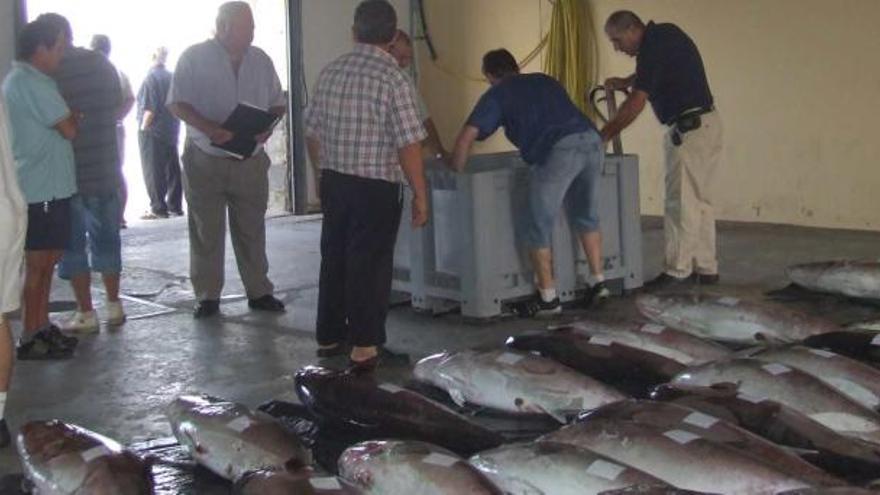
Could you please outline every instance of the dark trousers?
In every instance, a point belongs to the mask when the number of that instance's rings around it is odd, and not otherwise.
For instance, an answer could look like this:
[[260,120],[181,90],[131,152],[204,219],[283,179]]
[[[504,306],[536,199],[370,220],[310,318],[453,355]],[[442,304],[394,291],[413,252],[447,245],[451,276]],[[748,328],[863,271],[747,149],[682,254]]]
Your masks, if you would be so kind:
[[321,197],[323,213],[321,244],[322,259],[320,273],[317,325],[317,340],[320,346],[346,342],[361,347],[381,345],[385,343],[385,322],[389,306],[393,264],[393,253],[402,210],[401,185],[379,180],[369,179],[323,170],[321,180]]
[[155,214],[182,213],[182,195],[181,170],[177,147],[173,144],[162,139],[157,139],[151,132],[139,131],[139,143],[144,180],[150,201],[150,209]]

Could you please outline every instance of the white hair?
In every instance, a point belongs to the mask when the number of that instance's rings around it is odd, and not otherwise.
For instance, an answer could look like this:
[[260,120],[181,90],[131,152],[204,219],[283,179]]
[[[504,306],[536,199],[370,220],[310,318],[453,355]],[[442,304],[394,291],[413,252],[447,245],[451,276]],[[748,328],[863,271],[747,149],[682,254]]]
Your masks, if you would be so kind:
[[230,1],[221,5],[218,10],[218,14],[216,20],[216,32],[219,33],[223,31],[231,22],[236,16],[245,11],[251,12],[250,5],[244,1]]

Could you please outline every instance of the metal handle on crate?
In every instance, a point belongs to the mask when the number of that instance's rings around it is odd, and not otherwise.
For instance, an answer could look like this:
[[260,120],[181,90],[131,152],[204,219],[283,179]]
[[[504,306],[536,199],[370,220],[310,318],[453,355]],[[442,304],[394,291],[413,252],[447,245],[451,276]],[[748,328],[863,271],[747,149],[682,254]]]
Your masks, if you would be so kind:
[[[589,92],[588,99],[592,108],[599,118],[606,124],[617,115],[617,105],[615,95],[616,91],[627,92],[623,90],[617,90],[607,91],[604,86],[598,85]],[[622,155],[623,151],[622,142],[619,134],[612,139],[612,150],[614,155]],[[607,114],[603,114],[602,110],[599,107],[599,102],[605,101],[607,110]],[[597,98],[601,92],[602,96]]]

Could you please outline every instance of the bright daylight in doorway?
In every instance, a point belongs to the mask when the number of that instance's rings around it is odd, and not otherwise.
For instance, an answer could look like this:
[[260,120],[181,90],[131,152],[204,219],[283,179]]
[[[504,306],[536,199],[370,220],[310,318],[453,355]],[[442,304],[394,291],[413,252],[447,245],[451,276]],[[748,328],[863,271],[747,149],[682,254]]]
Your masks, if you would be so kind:
[[[75,45],[88,47],[93,35],[102,34],[109,36],[112,46],[110,58],[114,65],[128,77],[136,94],[151,64],[151,55],[159,45],[169,48],[168,68],[172,71],[181,52],[189,46],[212,36],[217,9],[224,0],[153,0],[145,1],[123,0],[27,0],[27,20],[32,20],[42,13],[55,12],[68,18],[72,24]],[[254,43],[270,55],[286,89],[287,83],[284,75],[287,71],[285,2],[270,0],[250,0],[257,26]],[[124,173],[128,186],[129,198],[125,216],[128,222],[136,221],[148,208],[149,202],[143,182],[137,139],[135,109],[125,119],[126,136]]]

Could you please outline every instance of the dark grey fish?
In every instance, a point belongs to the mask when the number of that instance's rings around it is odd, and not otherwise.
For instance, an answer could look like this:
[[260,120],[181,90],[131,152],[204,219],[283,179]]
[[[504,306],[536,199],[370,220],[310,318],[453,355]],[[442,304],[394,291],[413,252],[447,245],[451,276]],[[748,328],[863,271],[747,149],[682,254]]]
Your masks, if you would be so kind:
[[295,379],[297,394],[313,415],[327,423],[351,426],[370,433],[376,438],[394,438],[426,441],[449,449],[461,455],[470,455],[478,451],[499,446],[502,442],[501,436],[476,424],[460,414],[415,392],[390,384],[376,382],[372,376],[342,372],[316,367],[307,367],[297,373]]
[[619,462],[636,468],[679,488],[696,491],[743,494],[774,494],[788,490],[811,487],[807,481],[783,473],[765,460],[759,460],[731,447],[711,441],[699,435],[677,428],[665,430],[630,421],[599,418],[567,426],[556,432],[546,435],[538,440],[567,443],[596,452]]
[[692,433],[711,441],[729,446],[758,459],[770,462],[777,469],[793,477],[807,481],[815,486],[844,486],[846,482],[829,474],[809,463],[787,450],[724,419],[675,403],[641,400],[626,400],[604,406],[581,416],[579,421],[589,421],[601,418],[627,420],[661,429],[665,431],[675,429]]
[[818,466],[850,481],[873,480],[880,471],[880,451],[872,444],[842,435],[801,413],[769,398],[760,402],[739,396],[735,384],[726,384],[709,388],[674,385],[664,385],[655,389],[651,396],[655,399],[674,402],[735,424],[775,443],[796,450],[801,457]]
[[781,305],[726,296],[686,294],[643,294],[635,300],[639,311],[646,317],[654,321],[707,339],[739,345],[748,345],[772,343],[799,342],[811,336],[840,330],[839,326],[828,320],[796,311]]

